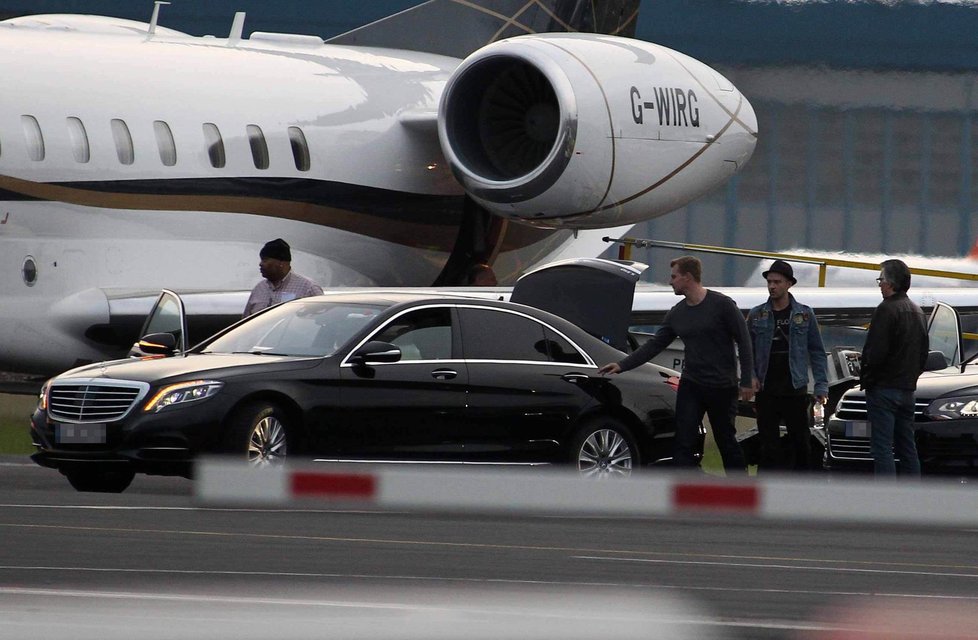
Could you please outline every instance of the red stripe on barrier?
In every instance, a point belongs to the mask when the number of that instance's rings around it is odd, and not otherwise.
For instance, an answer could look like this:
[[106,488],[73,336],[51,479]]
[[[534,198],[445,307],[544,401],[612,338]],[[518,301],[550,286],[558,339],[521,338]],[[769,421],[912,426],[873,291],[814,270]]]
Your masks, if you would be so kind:
[[676,510],[692,509],[696,510],[711,509],[730,511],[756,511],[760,502],[760,492],[756,486],[735,486],[720,484],[679,484],[674,487],[673,494],[673,505]]
[[292,497],[315,497],[373,499],[376,493],[376,477],[369,475],[347,474],[314,472],[294,472],[290,476]]

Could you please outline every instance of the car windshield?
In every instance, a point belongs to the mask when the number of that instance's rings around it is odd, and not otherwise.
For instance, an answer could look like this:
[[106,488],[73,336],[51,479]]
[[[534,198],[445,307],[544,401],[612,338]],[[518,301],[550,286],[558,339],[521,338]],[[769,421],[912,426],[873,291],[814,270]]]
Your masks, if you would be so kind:
[[203,353],[251,353],[296,356],[330,356],[346,343],[368,323],[385,309],[385,305],[372,305],[323,301],[301,301],[280,306],[256,317],[223,335],[204,347]]

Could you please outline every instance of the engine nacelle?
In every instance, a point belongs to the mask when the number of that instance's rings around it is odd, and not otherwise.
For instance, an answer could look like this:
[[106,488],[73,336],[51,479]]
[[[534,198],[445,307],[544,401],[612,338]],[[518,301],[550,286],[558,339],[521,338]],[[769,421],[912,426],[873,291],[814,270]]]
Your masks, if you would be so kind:
[[548,34],[517,37],[488,45],[466,58],[449,80],[439,106],[439,133],[442,149],[458,180],[472,197],[494,214],[544,227],[599,228],[633,223],[673,211],[719,186],[750,159],[757,139],[756,117],[750,103],[719,73],[694,59],[667,48],[642,41],[591,34]]

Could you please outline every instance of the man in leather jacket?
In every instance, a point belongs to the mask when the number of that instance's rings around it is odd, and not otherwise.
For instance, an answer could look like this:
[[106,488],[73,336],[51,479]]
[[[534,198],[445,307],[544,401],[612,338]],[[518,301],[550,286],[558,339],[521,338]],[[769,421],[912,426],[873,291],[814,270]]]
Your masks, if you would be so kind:
[[929,346],[925,317],[919,306],[909,299],[906,293],[910,286],[911,275],[906,263],[892,258],[881,263],[881,273],[877,279],[883,300],[874,312],[861,357],[860,372],[860,387],[866,390],[867,415],[870,425],[871,448],[876,476],[894,476],[897,470],[894,455],[895,448],[901,475],[920,476],[920,465],[915,444],[913,428],[916,382],[925,367]]

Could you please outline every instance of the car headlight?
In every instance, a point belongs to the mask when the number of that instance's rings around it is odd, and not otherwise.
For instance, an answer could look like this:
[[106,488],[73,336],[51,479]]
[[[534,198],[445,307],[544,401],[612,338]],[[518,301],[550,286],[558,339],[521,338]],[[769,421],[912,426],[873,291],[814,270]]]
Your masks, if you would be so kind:
[[223,387],[224,382],[209,380],[198,380],[169,385],[164,387],[145,404],[143,411],[155,413],[172,406],[183,405],[192,402],[200,401],[213,396]]
[[49,393],[51,385],[53,379],[49,379],[42,385],[38,399],[37,409],[41,411],[47,411],[49,400]]
[[933,401],[928,407],[925,415],[933,419],[941,419],[950,420],[957,419],[978,418],[978,395],[971,395],[958,397],[942,398]]

